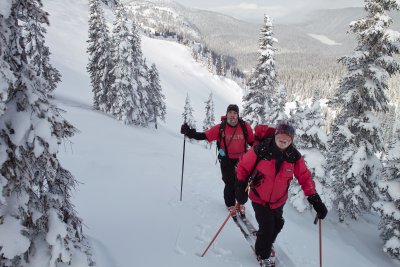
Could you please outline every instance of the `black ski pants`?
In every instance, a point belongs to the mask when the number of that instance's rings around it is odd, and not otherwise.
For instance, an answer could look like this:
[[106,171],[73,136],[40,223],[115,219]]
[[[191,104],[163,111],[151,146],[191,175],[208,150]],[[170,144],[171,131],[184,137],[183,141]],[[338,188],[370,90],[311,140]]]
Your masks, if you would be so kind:
[[233,206],[236,204],[235,197],[235,192],[236,170],[236,166],[238,163],[239,159],[230,159],[226,157],[222,157],[220,158],[219,158],[222,176],[222,179],[225,185],[224,188],[224,197],[225,205],[228,207]]
[[257,256],[261,259],[265,259],[270,257],[272,246],[277,236],[283,227],[284,223],[283,214],[283,205],[276,209],[271,209],[268,204],[264,206],[256,203],[252,202],[252,204],[259,227],[259,229],[257,233],[257,237],[255,245],[255,252]]

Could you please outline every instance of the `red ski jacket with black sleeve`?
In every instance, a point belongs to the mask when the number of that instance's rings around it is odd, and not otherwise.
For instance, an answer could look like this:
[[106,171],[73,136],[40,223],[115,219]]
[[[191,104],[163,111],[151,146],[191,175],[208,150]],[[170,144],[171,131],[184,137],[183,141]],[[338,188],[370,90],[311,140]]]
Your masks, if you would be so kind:
[[[205,132],[206,137],[209,142],[216,141],[220,141],[221,148],[225,151],[228,151],[228,157],[232,159],[238,159],[246,153],[245,147],[246,144],[254,142],[254,135],[250,125],[246,121],[245,124],[248,134],[247,140],[245,140],[245,136],[241,127],[238,123],[235,127],[226,124],[222,138],[226,138],[224,143],[223,140],[218,140],[220,136],[220,123],[214,126]],[[228,148],[227,150],[225,147],[225,142]]]
[[[260,179],[259,185],[250,189],[249,198],[254,202],[263,205],[268,205],[273,209],[280,207],[288,200],[288,191],[290,183],[295,176],[306,196],[312,195],[316,193],[315,186],[311,173],[305,163],[304,159],[297,150],[292,145],[283,152],[279,151],[275,144],[274,138],[270,138],[269,144],[262,143],[251,148],[243,157],[239,162],[237,168],[237,179],[240,181],[246,181],[252,171],[257,172]],[[260,157],[258,162],[257,157]]]

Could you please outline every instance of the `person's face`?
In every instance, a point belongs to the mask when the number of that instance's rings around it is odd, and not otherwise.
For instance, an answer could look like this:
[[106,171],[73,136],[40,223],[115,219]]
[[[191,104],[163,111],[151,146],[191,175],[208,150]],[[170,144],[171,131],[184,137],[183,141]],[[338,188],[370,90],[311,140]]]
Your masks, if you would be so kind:
[[227,114],[227,120],[228,124],[230,124],[232,126],[236,126],[238,122],[238,113],[234,111],[229,111]]
[[280,150],[284,150],[289,147],[292,142],[292,138],[288,135],[283,133],[280,133],[275,135],[275,142],[277,146]]

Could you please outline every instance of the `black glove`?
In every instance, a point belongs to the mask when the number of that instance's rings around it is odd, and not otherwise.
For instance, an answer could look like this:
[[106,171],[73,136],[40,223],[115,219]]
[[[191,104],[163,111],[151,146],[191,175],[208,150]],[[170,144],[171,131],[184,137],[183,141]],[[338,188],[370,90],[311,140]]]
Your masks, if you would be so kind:
[[248,199],[248,192],[246,191],[247,183],[244,181],[242,181],[236,180],[235,187],[235,196],[238,203],[242,205],[246,203]]
[[320,219],[324,219],[326,216],[328,212],[328,211],[325,205],[322,201],[319,195],[317,193],[313,195],[312,195],[307,198],[309,202],[317,213],[317,217]]
[[190,126],[186,123],[184,123],[181,127],[181,134],[183,134],[190,138],[191,138],[195,135],[196,131],[195,129],[190,128]]
[[258,170],[255,170],[252,176],[248,178],[248,181],[252,181],[251,183],[251,187],[254,188],[259,186],[261,182],[262,177],[263,179],[263,174],[258,172]]
[[181,134],[182,134],[186,135],[190,130],[190,128],[188,124],[187,123],[183,123],[185,124],[182,124],[181,129]]

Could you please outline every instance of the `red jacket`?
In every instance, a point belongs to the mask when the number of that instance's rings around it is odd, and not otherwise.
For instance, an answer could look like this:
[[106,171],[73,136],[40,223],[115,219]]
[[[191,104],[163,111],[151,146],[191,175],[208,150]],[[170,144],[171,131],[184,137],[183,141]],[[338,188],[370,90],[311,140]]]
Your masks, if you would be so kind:
[[[263,159],[257,164],[256,169],[261,175],[260,185],[250,190],[249,197],[253,202],[263,205],[269,202],[269,206],[273,209],[283,206],[288,198],[288,189],[294,175],[296,177],[306,196],[312,195],[316,193],[315,187],[315,183],[313,182],[311,173],[306,165],[303,157],[301,157],[294,162],[296,163],[291,163],[285,160],[282,163],[277,173],[276,168],[276,159],[267,160]],[[257,157],[253,147],[247,152],[239,162],[237,168],[237,179],[241,181],[245,181],[250,172],[253,170]],[[257,194],[253,191],[256,190]]]
[[[235,159],[239,158],[245,154],[245,143],[254,143],[254,135],[251,127],[246,121],[245,124],[248,134],[248,140],[245,140],[244,135],[242,128],[238,123],[234,128],[227,123],[225,127],[225,140],[228,147],[228,154],[229,152],[228,158]],[[218,141],[219,135],[220,124],[217,124],[205,132],[206,137],[209,142]],[[222,139],[220,143],[222,150],[226,151],[224,142]]]

